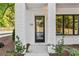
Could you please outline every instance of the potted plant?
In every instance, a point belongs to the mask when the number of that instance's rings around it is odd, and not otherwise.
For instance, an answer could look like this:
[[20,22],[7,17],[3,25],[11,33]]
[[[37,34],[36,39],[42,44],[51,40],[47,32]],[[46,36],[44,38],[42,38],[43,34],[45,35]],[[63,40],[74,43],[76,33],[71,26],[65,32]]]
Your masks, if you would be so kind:
[[30,43],[27,43],[26,46],[26,52],[29,52]]

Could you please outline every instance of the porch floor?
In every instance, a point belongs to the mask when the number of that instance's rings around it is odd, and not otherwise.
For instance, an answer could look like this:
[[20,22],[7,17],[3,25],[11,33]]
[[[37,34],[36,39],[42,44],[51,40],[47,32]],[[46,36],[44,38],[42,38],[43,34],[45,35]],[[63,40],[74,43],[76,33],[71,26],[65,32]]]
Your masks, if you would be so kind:
[[25,54],[25,56],[49,56],[47,48],[47,46],[43,45],[32,45],[30,48],[30,52]]

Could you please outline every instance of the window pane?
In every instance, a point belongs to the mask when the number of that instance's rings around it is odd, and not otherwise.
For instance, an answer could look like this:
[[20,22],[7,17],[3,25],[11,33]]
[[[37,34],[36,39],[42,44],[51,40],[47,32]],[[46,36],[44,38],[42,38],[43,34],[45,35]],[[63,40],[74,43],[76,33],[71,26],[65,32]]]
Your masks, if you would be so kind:
[[36,24],[35,27],[36,29],[35,34],[36,32],[35,39],[36,39],[35,42],[44,42],[45,38],[45,34],[44,36],[45,33],[44,31],[45,25],[44,27],[45,23],[44,25],[45,19],[45,17],[43,16],[35,16],[35,20]]
[[74,16],[74,33],[77,34],[78,34],[78,16]]
[[73,34],[73,16],[64,16],[64,34]]
[[58,34],[62,34],[62,25],[63,21],[62,23],[63,19],[62,21],[63,17],[64,16],[56,16],[56,33]]

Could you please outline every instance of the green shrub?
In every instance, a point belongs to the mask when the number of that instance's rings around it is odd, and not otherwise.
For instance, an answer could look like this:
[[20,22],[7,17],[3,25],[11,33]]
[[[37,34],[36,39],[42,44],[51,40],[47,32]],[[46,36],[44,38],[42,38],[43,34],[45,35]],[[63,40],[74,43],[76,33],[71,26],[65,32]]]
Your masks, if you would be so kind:
[[75,49],[76,48],[71,48],[70,51],[70,55],[73,56],[79,56],[79,50]]
[[21,41],[20,41],[18,36],[16,36],[17,40],[16,42],[15,40],[15,52],[18,54],[22,54],[23,53],[25,49],[25,45],[23,45]]
[[59,40],[58,43],[56,46],[56,50],[55,48],[56,53],[60,56],[62,56],[64,51],[64,35],[61,40],[61,43]]

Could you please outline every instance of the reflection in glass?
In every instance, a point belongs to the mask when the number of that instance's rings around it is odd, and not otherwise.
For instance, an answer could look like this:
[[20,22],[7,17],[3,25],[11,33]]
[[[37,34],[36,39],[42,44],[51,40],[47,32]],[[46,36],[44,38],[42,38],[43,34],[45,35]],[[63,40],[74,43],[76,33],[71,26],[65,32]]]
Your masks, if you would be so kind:
[[36,16],[35,20],[36,22],[36,26],[35,24],[36,28],[36,42],[44,42],[44,16]]
[[64,16],[64,34],[73,34],[73,17],[71,16]]
[[74,25],[75,25],[74,29],[74,33],[77,34],[78,34],[78,16],[74,16]]
[[62,34],[62,27],[63,21],[62,23],[63,19],[62,21],[63,17],[61,16],[56,16],[56,33],[58,34]]
[[57,34],[61,34],[66,35],[64,34],[70,35],[68,34],[73,35],[77,34],[78,36],[79,32],[78,25],[79,20],[78,22],[79,16],[77,15],[57,15],[56,18],[56,32]]

